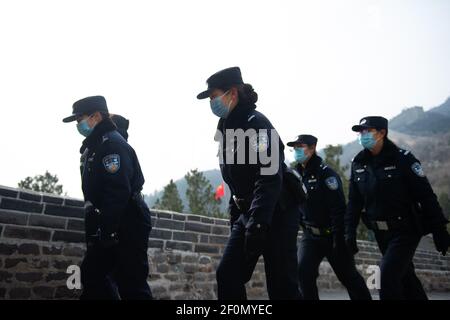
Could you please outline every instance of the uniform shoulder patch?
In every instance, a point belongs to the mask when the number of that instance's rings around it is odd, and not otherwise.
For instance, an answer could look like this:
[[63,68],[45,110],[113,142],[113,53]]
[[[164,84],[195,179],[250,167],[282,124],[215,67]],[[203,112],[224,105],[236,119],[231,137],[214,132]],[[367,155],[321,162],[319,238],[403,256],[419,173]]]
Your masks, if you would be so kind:
[[331,190],[334,191],[338,189],[339,185],[337,178],[333,176],[326,178],[325,181],[326,186]]
[[417,176],[421,177],[425,177],[425,174],[421,165],[419,162],[416,162],[411,165],[412,172],[413,171]]
[[254,135],[250,138],[250,145],[252,149],[256,152],[264,152],[268,149],[269,145],[269,140],[268,136],[266,132],[261,132]]
[[111,154],[104,157],[102,162],[106,171],[113,174],[119,171],[120,167],[120,156],[117,154]]

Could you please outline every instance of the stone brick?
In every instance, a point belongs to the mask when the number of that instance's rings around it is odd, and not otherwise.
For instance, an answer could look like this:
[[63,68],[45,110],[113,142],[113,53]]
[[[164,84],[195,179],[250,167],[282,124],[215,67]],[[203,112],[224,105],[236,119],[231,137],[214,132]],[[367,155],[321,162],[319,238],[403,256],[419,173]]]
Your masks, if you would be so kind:
[[156,248],[163,249],[164,245],[164,241],[160,240],[149,240],[148,243],[148,247],[151,248]]
[[196,255],[188,255],[183,257],[182,261],[188,263],[194,263],[198,261],[198,256]]
[[0,269],[0,283],[6,282],[10,282],[11,278],[12,280],[13,275],[12,273],[5,271],[1,271]]
[[70,265],[74,265],[74,262],[71,260],[54,260],[53,263],[54,268],[60,270],[64,270],[64,273]]
[[6,288],[0,288],[0,299],[3,300],[6,298]]
[[208,279],[207,278],[205,273],[196,273],[194,276],[194,281],[197,282],[204,282]]
[[43,195],[42,201],[46,203],[57,204],[62,205],[64,201],[64,199],[60,197],[53,196]]
[[196,245],[195,246],[195,252],[206,253],[219,253],[219,247],[211,245],[198,244]]
[[85,237],[84,233],[79,232],[67,231],[58,231],[58,230],[54,232],[53,236],[52,241],[62,241],[72,243],[84,243],[85,241]]
[[49,299],[53,298],[55,290],[55,288],[43,286],[37,286],[32,289],[34,295],[38,298]]
[[73,257],[83,257],[85,253],[85,249],[84,249],[80,247],[67,247],[63,249],[63,254],[64,256]]
[[5,261],[5,269],[13,268],[22,263],[26,264],[27,263],[27,259],[25,258],[6,258]]
[[207,235],[200,235],[200,243],[206,244],[209,243],[209,236]]
[[51,231],[47,230],[39,229],[26,228],[20,227],[6,226],[4,231],[3,233],[3,237],[7,238],[28,239],[44,241],[50,241]]
[[12,244],[0,243],[0,255],[11,255],[16,252],[16,251],[18,247],[16,244]]
[[21,225],[26,225],[28,220],[29,214],[22,213],[4,210],[0,210],[0,223],[8,224]]
[[[168,274],[164,275],[164,278],[172,282],[180,280],[179,279],[179,275],[174,273],[172,274]],[[174,289],[169,289],[172,290]]]
[[166,219],[161,219],[161,218],[156,221],[156,227],[158,228],[174,230],[184,230],[184,222],[179,221],[175,221]]
[[198,268],[198,266],[194,263],[186,263],[183,267],[184,272],[189,273],[193,273],[197,272]]
[[38,203],[34,202],[16,199],[7,198],[3,198],[0,204],[0,208],[3,209],[19,211],[30,213],[42,213],[43,208],[43,204]]
[[186,251],[192,251],[193,244],[192,243],[173,241],[167,241],[166,245],[166,249],[170,249]]
[[9,298],[11,299],[15,299],[19,300],[28,299],[31,297],[31,289],[29,288],[12,288],[9,292]]
[[212,226],[201,223],[190,222],[186,222],[185,225],[185,230],[188,231],[192,231],[204,233],[208,233],[208,235],[211,231],[211,227]]
[[163,263],[162,264],[158,264],[156,267],[156,271],[159,273],[167,273],[169,270],[169,266],[167,264]]
[[201,218],[200,216],[194,215],[187,215],[187,221],[196,221],[200,222]]
[[172,239],[172,231],[167,230],[163,230],[155,228],[153,228],[150,234],[150,237],[153,238],[168,240]]
[[228,220],[220,219],[215,219],[215,224],[218,225],[228,226],[230,225]]
[[156,214],[157,217],[161,219],[167,219],[171,220],[172,218],[172,214],[167,212],[165,212],[157,211]]
[[154,295],[158,296],[162,294],[167,292],[167,290],[164,286],[158,285],[154,285],[151,289],[153,294],[156,294]]
[[199,235],[195,233],[191,232],[178,232],[174,231],[173,234],[173,240],[183,241],[194,242],[194,243],[198,242],[198,239]]
[[60,255],[62,252],[62,247],[57,247],[53,246],[49,247],[44,246],[43,248],[42,246],[42,253],[45,255]]
[[84,208],[85,202],[81,200],[65,198],[64,203],[65,206],[75,207],[79,207]]
[[177,264],[181,262],[181,256],[180,254],[176,254],[172,253],[167,256],[167,260],[169,264]]
[[229,235],[230,231],[230,228],[226,227],[217,226],[213,226],[212,229],[212,233],[218,235]]
[[32,226],[37,226],[50,228],[57,229],[65,229],[66,223],[66,219],[61,218],[42,215],[31,215],[29,221],[29,225]]
[[62,281],[62,280],[66,281],[70,275],[65,272],[51,272],[46,276],[46,280],[47,282],[54,281]]
[[208,264],[212,263],[212,261],[210,257],[208,256],[201,256],[199,260],[199,264]]
[[28,272],[26,273],[16,273],[16,279],[19,281],[33,283],[37,282],[43,279],[43,274],[39,272]]
[[186,220],[186,215],[184,214],[178,214],[174,213],[172,216],[172,218],[173,220],[184,221]]
[[67,229],[69,230],[80,231],[84,231],[84,221],[80,219],[69,219]]
[[27,200],[40,203],[42,199],[42,195],[37,193],[33,193],[22,191],[20,191],[19,194],[19,199]]
[[214,219],[205,217],[201,217],[200,221],[203,223],[210,224],[214,224]]
[[25,244],[20,244],[18,248],[18,252],[19,254],[28,255],[38,255],[40,254],[40,250],[38,245],[36,244],[27,243]]
[[209,236],[209,242],[213,244],[226,244],[228,241],[228,237],[220,236],[211,236],[213,235]]
[[58,216],[63,217],[67,217],[84,218],[84,215],[85,211],[83,207],[74,207],[65,205],[65,206],[49,204],[46,204],[45,211],[44,213],[48,215]]
[[15,198],[17,197],[18,193],[18,191],[14,189],[6,187],[0,186],[0,196],[4,197]]

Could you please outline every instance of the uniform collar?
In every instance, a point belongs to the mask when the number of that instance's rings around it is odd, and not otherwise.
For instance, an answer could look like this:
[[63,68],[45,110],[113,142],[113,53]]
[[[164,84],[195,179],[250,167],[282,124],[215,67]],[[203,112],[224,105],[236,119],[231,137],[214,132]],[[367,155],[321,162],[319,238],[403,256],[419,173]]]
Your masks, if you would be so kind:
[[224,123],[226,128],[230,128],[241,127],[240,123],[245,119],[246,122],[247,120],[247,115],[257,108],[255,104],[244,104],[239,102],[226,119],[224,119],[222,123]]
[[379,163],[388,162],[394,159],[395,159],[396,156],[398,152],[398,148],[393,142],[388,139],[386,139],[384,143],[383,147],[381,151],[378,155],[374,156],[373,156],[369,150],[365,149],[358,153],[354,160],[356,162],[366,163],[372,161]]
[[305,175],[316,172],[317,170],[323,162],[323,159],[315,153],[316,154],[313,154],[311,158],[308,162],[305,168],[302,165],[298,164],[297,167],[298,171],[303,175]]
[[112,121],[108,118],[103,120],[94,127],[94,129],[90,135],[84,140],[80,149],[80,153],[83,153],[86,148],[91,148],[96,145],[102,142],[103,140],[103,135],[111,131],[117,130],[117,128]]

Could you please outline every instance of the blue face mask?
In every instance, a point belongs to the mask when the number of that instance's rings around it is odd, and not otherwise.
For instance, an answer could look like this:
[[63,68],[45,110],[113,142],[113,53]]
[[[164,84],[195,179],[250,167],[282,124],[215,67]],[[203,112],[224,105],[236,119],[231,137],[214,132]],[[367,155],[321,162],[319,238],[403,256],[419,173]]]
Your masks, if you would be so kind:
[[226,95],[228,91],[221,96],[217,97],[210,101],[210,104],[212,112],[217,116],[221,118],[227,118],[230,112],[230,110],[231,100],[228,106],[222,101],[222,97]]
[[365,133],[361,133],[358,138],[360,145],[364,147],[366,149],[370,150],[376,145],[377,141],[374,137],[372,132],[365,132]]
[[308,158],[304,151],[304,148],[295,148],[294,151],[294,155],[295,159],[298,163],[303,164]]
[[87,137],[92,133],[93,129],[94,128],[90,128],[87,121],[89,119],[85,119],[81,121],[77,124],[77,128],[79,132],[79,133],[85,137]]

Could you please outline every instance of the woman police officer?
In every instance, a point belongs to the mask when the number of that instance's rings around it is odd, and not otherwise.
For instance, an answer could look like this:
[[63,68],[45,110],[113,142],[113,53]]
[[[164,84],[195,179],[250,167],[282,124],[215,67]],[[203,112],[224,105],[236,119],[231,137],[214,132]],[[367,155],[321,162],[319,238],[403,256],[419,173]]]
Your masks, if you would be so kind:
[[356,228],[363,210],[362,218],[368,228],[374,231],[376,240],[383,255],[380,268],[381,278],[380,299],[427,299],[425,292],[415,273],[413,262],[414,253],[423,234],[432,233],[437,250],[445,255],[449,245],[449,235],[446,229],[447,221],[419,161],[413,156],[411,152],[400,149],[387,137],[388,131],[388,121],[384,117],[364,117],[358,125],[353,126],[352,130],[359,133],[359,141],[364,148],[352,161],[349,197],[346,220],[346,243],[352,251],[357,252],[356,237]]
[[[229,205],[232,230],[216,273],[219,299],[246,299],[245,283],[249,281],[261,253],[264,257],[269,299],[299,299],[297,275],[296,271],[297,267],[296,244],[299,225],[299,206],[297,200],[283,190],[283,177],[286,171],[283,151],[284,147],[272,125],[264,115],[256,111],[257,95],[250,84],[244,84],[239,67],[234,67],[217,72],[207,80],[208,89],[198,95],[198,99],[210,98],[211,111],[220,118],[215,139],[220,143],[221,171],[223,179],[229,186],[232,194]],[[270,163],[265,161],[269,157]]]

